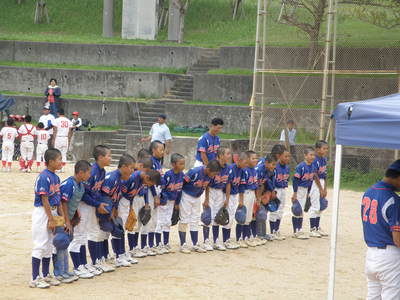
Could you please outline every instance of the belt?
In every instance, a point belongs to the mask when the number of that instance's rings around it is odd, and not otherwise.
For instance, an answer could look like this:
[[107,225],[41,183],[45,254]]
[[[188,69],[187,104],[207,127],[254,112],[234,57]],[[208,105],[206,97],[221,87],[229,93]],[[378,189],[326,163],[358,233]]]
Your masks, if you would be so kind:
[[50,206],[51,210],[55,210],[59,207],[56,206]]
[[385,246],[378,246],[377,249],[386,249],[387,247],[387,245],[383,245]]

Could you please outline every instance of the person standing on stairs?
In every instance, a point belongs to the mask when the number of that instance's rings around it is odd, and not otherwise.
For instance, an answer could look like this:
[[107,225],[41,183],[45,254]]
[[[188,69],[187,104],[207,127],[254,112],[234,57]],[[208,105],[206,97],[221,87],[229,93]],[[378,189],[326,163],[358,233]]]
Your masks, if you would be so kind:
[[172,137],[169,128],[166,124],[166,120],[167,118],[165,114],[160,114],[158,117],[158,122],[153,124],[149,133],[149,136],[142,138],[142,142],[150,142],[157,141],[161,142],[164,146],[165,151],[164,152],[165,155],[169,155],[171,152],[172,141]]

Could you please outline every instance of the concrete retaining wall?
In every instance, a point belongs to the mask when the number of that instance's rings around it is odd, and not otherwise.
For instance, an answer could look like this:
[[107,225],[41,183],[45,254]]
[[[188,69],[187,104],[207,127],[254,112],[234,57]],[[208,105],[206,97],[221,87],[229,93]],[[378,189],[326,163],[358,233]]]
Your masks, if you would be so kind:
[[95,65],[120,66],[140,66],[151,67],[174,68],[186,68],[198,61],[204,49],[192,47],[160,46],[124,45],[102,44],[78,44],[18,41],[0,41],[0,60],[13,61],[25,61],[45,63]]
[[80,132],[75,132],[71,141],[70,151],[68,152],[72,155],[74,162],[82,159],[90,161],[93,159],[92,152],[95,145],[104,144],[106,140],[111,138],[115,133],[115,132],[106,131],[102,132],[98,131],[98,132],[89,131],[91,132],[78,131]]
[[118,97],[161,97],[172,87],[174,83],[181,75],[158,73],[142,72],[100,71],[57,69],[25,68],[0,66],[0,90],[7,90],[23,92],[43,93],[49,82],[49,78],[56,78],[63,94],[71,94],[88,95]]
[[[79,111],[81,118],[88,119],[96,125],[115,126],[125,124],[128,120],[137,118],[137,107],[135,102],[121,101],[105,101],[95,100],[67,99],[62,99],[62,105],[65,110],[66,115],[69,116],[74,111]],[[38,120],[42,113],[42,109],[43,105],[46,100],[45,97],[11,96],[16,99],[16,104],[9,110],[13,114],[31,114],[34,120]]]
[[[252,91],[253,76],[204,74],[204,75],[194,75],[194,84],[193,99],[208,101],[231,101],[248,103],[250,99]],[[282,103],[286,104],[285,96],[290,103],[294,99],[293,103],[306,104],[320,104],[322,85],[322,78],[318,76],[302,77],[304,76],[265,76],[266,80],[265,84],[267,99],[270,103]],[[339,101],[353,101],[372,98],[386,95],[398,92],[398,80],[395,78],[368,78],[364,77],[358,78],[353,77],[349,78],[338,77],[336,80],[335,99]]]
[[[396,70],[399,66],[400,48],[337,48],[336,69],[355,70],[359,69],[364,70]],[[309,48],[268,47],[266,48],[266,64],[269,69],[306,69],[308,62]],[[220,51],[221,55],[220,62],[220,68],[234,68],[253,69],[254,65],[254,47],[221,47]],[[322,57],[316,68],[322,69]]]

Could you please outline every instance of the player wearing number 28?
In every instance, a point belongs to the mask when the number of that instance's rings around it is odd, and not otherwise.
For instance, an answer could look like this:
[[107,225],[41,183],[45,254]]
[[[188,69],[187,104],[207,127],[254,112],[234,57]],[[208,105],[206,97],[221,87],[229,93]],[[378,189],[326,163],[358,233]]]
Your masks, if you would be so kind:
[[365,241],[368,247],[366,257],[366,263],[365,268],[368,284],[368,300],[389,300],[400,299],[400,198],[396,193],[400,188],[400,160],[397,160],[389,166],[385,173],[385,177],[367,190],[362,198],[361,214]]

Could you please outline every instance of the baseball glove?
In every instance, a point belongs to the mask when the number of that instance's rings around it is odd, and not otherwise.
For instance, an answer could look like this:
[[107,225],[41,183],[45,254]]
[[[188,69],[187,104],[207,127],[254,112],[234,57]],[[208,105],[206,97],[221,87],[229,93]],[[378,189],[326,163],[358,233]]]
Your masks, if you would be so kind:
[[137,222],[137,218],[135,213],[133,209],[131,207],[129,213],[129,214],[125,224],[125,229],[130,232],[132,232],[134,229]]
[[223,208],[220,208],[216,215],[214,219],[214,221],[216,224],[224,226],[228,224],[229,222],[229,213],[225,207],[221,207]]
[[305,202],[304,212],[306,212],[306,214],[309,210],[311,206],[311,200],[310,196],[307,196],[306,203]]
[[172,214],[171,221],[171,226],[175,226],[179,221],[180,220],[179,213],[179,209],[174,209]]
[[54,218],[56,228],[57,227],[61,227],[63,228],[65,224],[65,222],[64,217],[60,216],[56,216],[52,217]]
[[150,221],[151,217],[151,210],[149,208],[147,209],[144,207],[142,207],[139,211],[139,219],[143,225],[145,225]]

